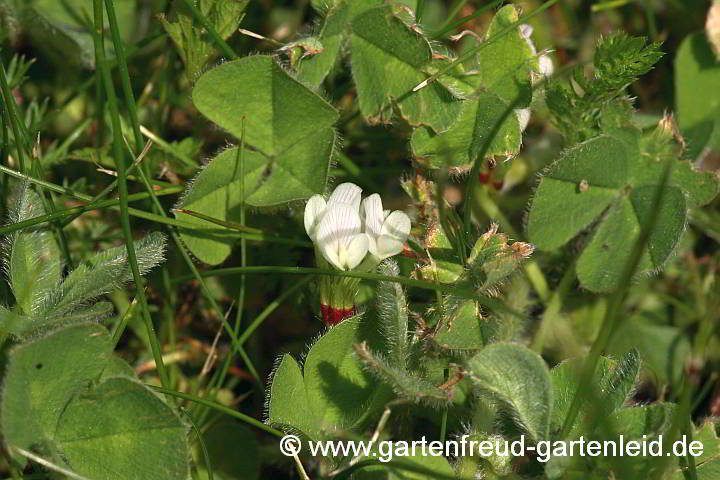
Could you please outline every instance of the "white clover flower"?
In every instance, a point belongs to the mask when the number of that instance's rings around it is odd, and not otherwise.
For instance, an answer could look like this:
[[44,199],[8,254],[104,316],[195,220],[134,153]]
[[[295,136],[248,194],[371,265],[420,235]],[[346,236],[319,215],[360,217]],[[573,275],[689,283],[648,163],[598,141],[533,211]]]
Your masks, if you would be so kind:
[[336,188],[326,202],[320,194],[310,198],[305,208],[304,221],[306,232],[315,244],[317,250],[328,263],[340,270],[351,270],[357,267],[365,258],[368,252],[376,259],[375,264],[401,252],[410,230],[410,218],[402,211],[388,212],[383,211],[381,197],[377,194],[373,194],[361,202],[361,188],[351,183],[343,183]]

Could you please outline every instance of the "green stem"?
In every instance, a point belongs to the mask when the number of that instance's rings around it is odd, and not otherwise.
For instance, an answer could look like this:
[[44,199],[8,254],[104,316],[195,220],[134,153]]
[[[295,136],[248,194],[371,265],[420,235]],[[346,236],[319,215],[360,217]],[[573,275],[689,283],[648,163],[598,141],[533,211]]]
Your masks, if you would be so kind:
[[[215,269],[200,273],[204,276],[226,276],[242,274],[262,274],[273,273],[295,275],[319,275],[358,278],[371,281],[387,281],[399,283],[411,287],[439,291],[452,294],[461,298],[474,299],[484,306],[495,311],[509,314],[524,320],[526,316],[512,309],[499,300],[480,294],[474,291],[449,284],[436,283],[404,277],[352,271],[342,271],[314,268],[275,266],[250,266],[248,267],[235,267]],[[174,282],[182,282],[195,278],[191,275],[183,275],[175,278]]]
[[[186,264],[193,274],[194,278],[198,281],[205,296],[218,317],[220,318],[223,326],[230,336],[235,346],[237,343],[237,334],[229,325],[222,310],[217,303],[212,293],[204,281],[189,255],[186,251],[185,246],[181,240],[179,234],[172,228],[168,231],[181,254]],[[138,172],[148,192],[156,210],[160,212],[160,217],[168,219],[167,215],[162,206],[153,193],[152,187],[148,179],[141,168]],[[258,384],[262,387],[262,382],[256,369],[251,360],[242,347],[238,346],[238,351],[246,364],[250,372]]]
[[[119,204],[119,200],[113,199],[83,206],[73,207],[67,209],[59,210],[51,214],[47,214],[5,226],[0,228],[0,235],[4,235],[19,230],[49,222],[56,219],[61,219],[71,217],[75,218],[83,213],[108,207],[117,207]],[[155,192],[157,196],[176,194],[180,191],[177,186],[172,188],[160,190]],[[128,201],[135,201],[147,199],[150,196],[146,193],[136,193],[128,196]],[[139,210],[129,209],[130,213],[134,211],[140,212]]]
[[575,278],[574,263],[568,266],[557,288],[552,294],[548,302],[539,326],[532,343],[531,348],[538,353],[541,354],[543,350],[546,337],[549,330],[553,322],[557,319],[562,308],[563,302],[569,291]]
[[[16,178],[23,179],[35,184],[41,185],[50,190],[67,195],[82,201],[89,202],[86,206],[72,208],[59,211],[55,214],[36,217],[26,221],[0,228],[0,234],[46,222],[53,219],[70,216],[65,225],[76,218],[82,213],[120,204],[118,200],[110,200],[100,201],[101,197],[106,195],[110,188],[116,184],[116,180],[95,198],[52,183],[37,179],[0,165],[0,172]],[[246,227],[247,230],[255,233],[237,233],[238,238],[247,238],[248,240],[304,247],[311,247],[312,243],[302,240],[279,237],[260,230]],[[198,225],[132,208],[128,208],[128,213],[133,216],[158,223],[174,226],[191,230],[197,229]],[[174,186],[153,192],[158,196],[174,194],[184,191],[184,186]],[[146,193],[139,193],[127,196],[129,201],[145,199],[150,195]],[[234,228],[220,229],[213,232],[220,233],[226,233]]]
[[141,133],[136,104],[132,89],[127,63],[127,58],[122,40],[114,7],[113,0],[105,0],[105,8],[107,15],[110,28],[113,45],[117,62],[121,85],[127,106],[131,127],[132,127],[135,141],[135,148],[138,155],[143,149],[143,138]]
[[175,391],[171,389],[147,384],[147,386],[159,392],[206,406],[225,414],[233,417],[243,422],[253,426],[277,437],[283,437],[285,434],[278,430],[268,426],[256,419],[230,408],[215,402],[203,398],[188,394]]
[[418,0],[415,15],[415,22],[419,24],[422,23],[422,17],[424,12],[425,4],[425,0]]
[[454,30],[465,23],[482,15],[489,10],[490,10],[503,3],[506,0],[495,0],[478,9],[472,14],[457,20],[457,22],[449,23],[453,17],[448,17],[447,21],[435,32],[433,32],[431,36],[433,39],[437,39]]
[[113,147],[118,176],[118,188],[120,200],[120,219],[127,250],[128,258],[136,288],[136,293],[148,334],[152,352],[161,382],[165,387],[169,387],[169,378],[162,357],[162,351],[150,315],[145,294],[143,281],[139,270],[136,253],[134,246],[128,211],[128,192],[120,115],[112,79],[106,63],[102,32],[104,28],[104,22],[102,0],[93,0],[94,10],[95,33],[94,38],[96,63],[101,72],[103,83],[111,118],[113,134]]
[[5,106],[4,112],[7,112],[8,119],[12,129],[18,157],[17,159],[21,171],[25,172],[26,170],[23,146],[28,140],[21,135],[22,129],[20,125],[15,99],[9,87],[4,65],[0,60],[0,85]]
[[160,149],[172,155],[189,167],[196,169],[198,168],[198,164],[189,157],[175,148],[159,136],[141,125],[140,128],[141,132],[148,138],[154,142]]

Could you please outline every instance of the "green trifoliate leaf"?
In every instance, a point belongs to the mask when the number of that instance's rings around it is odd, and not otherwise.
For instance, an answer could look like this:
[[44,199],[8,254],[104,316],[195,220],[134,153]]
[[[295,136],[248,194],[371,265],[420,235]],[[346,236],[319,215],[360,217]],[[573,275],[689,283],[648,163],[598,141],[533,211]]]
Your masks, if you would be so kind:
[[8,446],[28,450],[37,445],[41,446],[41,450],[50,451],[55,434],[55,430],[60,417],[71,398],[101,374],[110,357],[112,349],[111,340],[105,328],[96,324],[81,324],[62,329],[14,348],[8,352],[8,363],[4,374],[0,415],[4,440]]
[[198,81],[192,91],[193,102],[200,112],[215,123],[239,139],[243,137],[243,123],[245,127],[245,142],[266,155],[273,156],[281,154],[299,141],[331,128],[338,118],[338,112],[331,105],[290,76],[269,56],[256,55],[223,64],[204,74]]
[[[304,199],[325,190],[330,163],[337,149],[337,137],[332,126],[338,118],[338,112],[322,98],[291,77],[270,56],[252,56],[218,66],[201,77],[193,90],[193,102],[203,114],[239,139],[243,137],[248,148],[242,153],[242,164],[239,148],[231,148],[218,155],[195,179],[178,206],[220,220],[237,221],[243,185],[246,204],[258,207],[272,206]],[[219,264],[228,256],[236,236],[221,232],[216,225],[188,214],[176,213],[179,219],[197,225],[199,229],[181,230],[181,236],[193,253],[205,263]]]
[[509,408],[513,420],[528,433],[531,440],[535,442],[548,439],[552,405],[552,392],[550,376],[544,360],[536,353],[521,345],[505,343],[496,343],[487,347],[468,361],[467,366],[476,389],[483,394],[487,394],[498,400]]
[[490,43],[469,61],[469,72],[456,72],[453,77],[440,80],[447,84],[451,80],[454,87],[465,92],[466,99],[457,122],[446,132],[435,134],[428,129],[417,129],[412,138],[413,153],[434,168],[442,168],[448,166],[461,172],[469,170],[475,161],[498,156],[509,157],[517,154],[521,146],[522,135],[520,122],[514,110],[529,107],[532,96],[531,73],[536,60],[530,45],[518,28],[496,39],[491,38],[519,20],[515,6],[509,5],[499,10],[492,21],[484,41]]
[[368,317],[362,318],[357,316],[346,320],[328,330],[310,349],[302,370],[291,356],[284,355],[274,375],[270,389],[268,422],[292,431],[299,431],[309,438],[317,440],[339,428],[348,428],[364,420],[386,401],[389,395],[387,388],[377,388],[377,384],[364,369],[362,363],[354,354],[353,346],[369,339],[376,344],[377,326],[368,324]]
[[435,67],[432,50],[427,40],[419,33],[412,30],[394,14],[392,6],[384,6],[371,9],[357,16],[352,23],[351,47],[352,51],[352,72],[356,84],[360,109],[367,120],[373,123],[389,123],[395,108],[402,118],[414,126],[425,125],[437,132],[446,131],[456,120],[463,105],[458,97],[440,82],[434,82],[414,93],[413,88],[426,79]]
[[578,277],[585,288],[595,291],[610,291],[616,287],[643,225],[655,214],[657,218],[644,255],[639,264],[639,271],[649,271],[661,268],[677,244],[684,230],[688,208],[706,204],[717,195],[718,183],[713,174],[696,172],[689,163],[671,158],[672,168],[670,179],[663,189],[658,212],[652,212],[652,206],[662,175],[665,162],[642,149],[639,134],[633,130],[623,130],[602,135],[571,148],[547,170],[536,192],[528,219],[528,232],[531,240],[538,248],[548,250],[560,247],[599,219],[599,225],[577,264]]
[[[160,15],[160,20],[164,28],[177,47],[179,54],[186,66],[188,76],[192,81],[201,71],[204,66],[216,53],[216,45],[204,28],[199,28],[192,14],[182,1],[174,2],[176,10],[172,21]],[[215,29],[222,39],[226,39],[236,32],[243,18],[243,13],[250,0],[201,0],[194,3],[197,8]]]
[[697,156],[706,148],[720,149],[720,80],[720,62],[713,53],[705,35],[699,32],[687,37],[680,46],[675,61],[675,76],[676,104],[679,126],[690,149],[690,154],[693,158]]
[[85,477],[100,480],[141,477],[162,480],[189,479],[187,427],[172,409],[149,389],[137,381],[126,377],[111,377],[91,389],[76,396],[65,408],[58,422],[55,434],[55,443],[69,469]]

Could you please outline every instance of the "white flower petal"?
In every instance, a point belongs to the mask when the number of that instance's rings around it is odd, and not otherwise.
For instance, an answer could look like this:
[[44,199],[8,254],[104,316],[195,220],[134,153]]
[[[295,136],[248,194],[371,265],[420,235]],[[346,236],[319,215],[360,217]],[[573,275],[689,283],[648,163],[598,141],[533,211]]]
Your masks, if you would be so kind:
[[339,257],[339,253],[338,249],[334,248],[318,248],[317,250],[321,253],[324,259],[330,264],[339,270],[344,270],[343,266]]
[[350,243],[357,235],[361,233],[361,222],[357,210],[347,204],[341,203],[329,204],[317,227],[314,241],[326,260],[338,268],[343,270],[342,263],[341,252],[345,251]]
[[520,32],[523,37],[527,39],[531,37],[533,32],[533,28],[531,25],[527,24],[521,24],[519,27]]
[[542,75],[546,76],[551,76],[554,72],[554,67],[553,62],[549,55],[541,55],[538,59],[539,67],[539,71]]
[[396,255],[402,251],[410,231],[411,225],[410,219],[404,212],[398,211],[394,211],[388,216],[383,225],[380,236],[377,240],[376,251],[374,255],[380,259],[384,259]]
[[307,202],[304,213],[304,223],[307,234],[312,239],[314,239],[314,235],[318,223],[322,214],[326,209],[326,200],[320,195],[314,195]]
[[328,200],[328,205],[338,203],[342,203],[350,205],[354,207],[357,212],[360,206],[362,188],[352,183],[348,182],[338,185],[335,189]]
[[384,219],[381,197],[377,194],[372,194],[363,200],[362,203],[361,209],[364,219],[365,233],[375,238],[380,234]]
[[530,120],[531,114],[531,108],[526,108],[524,109],[518,109],[514,110],[519,122],[521,132],[524,132],[528,125]]
[[386,218],[381,231],[381,236],[388,236],[396,238],[400,240],[404,243],[408,236],[411,228],[411,222],[408,216],[403,211],[394,211]]
[[369,240],[367,234],[362,233],[355,236],[350,242],[345,253],[345,265],[349,270],[353,269],[362,262],[368,252]]
[[374,254],[378,259],[383,260],[390,257],[394,256],[403,251],[404,247],[404,242],[396,238],[389,236],[380,236],[377,241],[376,254]]
[[366,235],[368,238],[368,252],[377,257],[378,256],[377,251],[377,241],[380,237],[373,237],[367,234]]

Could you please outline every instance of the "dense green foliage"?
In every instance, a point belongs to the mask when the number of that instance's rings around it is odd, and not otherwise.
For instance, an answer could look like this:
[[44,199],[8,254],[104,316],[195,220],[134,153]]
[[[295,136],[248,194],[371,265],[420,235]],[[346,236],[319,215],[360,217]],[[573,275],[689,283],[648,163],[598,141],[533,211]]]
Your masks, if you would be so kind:
[[[717,480],[720,476],[720,280],[720,1],[447,0],[0,0],[0,207],[4,282],[0,282],[0,474],[2,478],[143,479],[380,479]],[[396,455],[389,463],[380,441],[434,440],[524,441],[534,452]],[[562,448],[581,441],[651,441],[663,437],[663,449],[657,456],[583,456],[541,451],[549,441]],[[365,453],[310,454],[313,441],[374,441]],[[671,454],[670,445],[682,436],[702,442],[704,452]],[[277,442],[288,433],[303,447],[296,456],[280,454]]]

